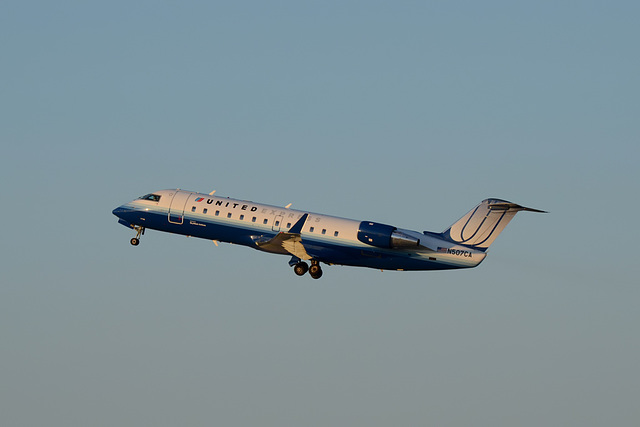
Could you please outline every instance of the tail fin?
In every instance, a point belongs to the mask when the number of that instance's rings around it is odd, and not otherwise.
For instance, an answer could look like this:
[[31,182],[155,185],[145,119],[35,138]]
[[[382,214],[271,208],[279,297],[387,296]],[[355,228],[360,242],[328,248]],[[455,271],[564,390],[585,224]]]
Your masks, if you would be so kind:
[[449,228],[442,233],[444,238],[455,243],[471,247],[478,250],[485,251],[493,242],[515,215],[518,211],[529,211],[533,212],[546,213],[545,211],[524,207],[504,200],[496,199],[486,199],[469,212]]

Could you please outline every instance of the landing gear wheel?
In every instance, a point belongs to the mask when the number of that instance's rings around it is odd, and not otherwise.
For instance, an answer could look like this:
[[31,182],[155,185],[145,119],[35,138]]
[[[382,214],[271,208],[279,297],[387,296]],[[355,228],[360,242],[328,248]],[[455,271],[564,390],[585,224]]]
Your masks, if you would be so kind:
[[144,234],[145,228],[140,226],[133,226],[134,230],[137,232],[136,237],[132,238],[130,241],[130,243],[134,246],[135,246],[139,245],[140,241],[140,237]]
[[314,264],[309,267],[309,272],[310,276],[314,279],[318,279],[323,276],[322,275],[323,273],[321,268],[318,264]]
[[302,276],[307,273],[308,269],[309,269],[307,264],[304,262],[298,262],[294,267],[294,273],[299,276]]

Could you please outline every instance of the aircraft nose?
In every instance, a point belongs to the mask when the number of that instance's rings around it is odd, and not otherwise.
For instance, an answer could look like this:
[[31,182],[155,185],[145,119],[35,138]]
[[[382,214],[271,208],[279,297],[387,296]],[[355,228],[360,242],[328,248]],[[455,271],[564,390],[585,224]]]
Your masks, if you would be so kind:
[[126,210],[123,206],[119,206],[112,211],[113,215],[114,215],[120,218],[122,217],[122,215]]

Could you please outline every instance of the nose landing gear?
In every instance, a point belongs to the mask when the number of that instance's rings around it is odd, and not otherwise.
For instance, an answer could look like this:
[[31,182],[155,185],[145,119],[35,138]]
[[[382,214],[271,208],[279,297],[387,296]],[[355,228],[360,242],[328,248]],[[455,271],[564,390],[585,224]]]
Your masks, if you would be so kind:
[[137,231],[136,237],[132,238],[130,241],[131,245],[135,246],[139,245],[141,235],[144,235],[145,228],[140,226],[136,226],[132,227]]

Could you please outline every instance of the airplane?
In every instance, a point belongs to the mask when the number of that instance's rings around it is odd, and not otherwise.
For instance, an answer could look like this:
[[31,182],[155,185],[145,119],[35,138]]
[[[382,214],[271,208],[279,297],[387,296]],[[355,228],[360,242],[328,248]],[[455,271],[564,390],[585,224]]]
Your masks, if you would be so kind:
[[119,218],[117,222],[137,232],[129,242],[136,247],[146,229],[154,230],[212,240],[217,246],[219,241],[246,246],[265,252],[291,256],[289,263],[297,276],[308,274],[315,280],[323,275],[321,264],[367,267],[383,270],[441,270],[477,267],[485,258],[489,247],[518,211],[547,213],[541,210],[529,208],[497,198],[485,199],[442,233],[419,232],[366,220],[362,221],[292,209],[290,204],[283,207],[224,197],[214,196],[215,191],[208,194],[178,189],[169,189],[150,193],[117,207],[112,213]]

